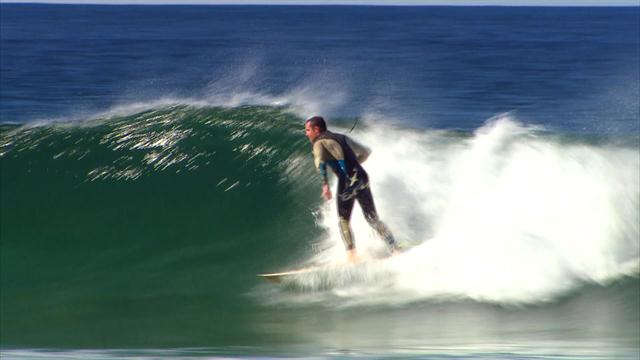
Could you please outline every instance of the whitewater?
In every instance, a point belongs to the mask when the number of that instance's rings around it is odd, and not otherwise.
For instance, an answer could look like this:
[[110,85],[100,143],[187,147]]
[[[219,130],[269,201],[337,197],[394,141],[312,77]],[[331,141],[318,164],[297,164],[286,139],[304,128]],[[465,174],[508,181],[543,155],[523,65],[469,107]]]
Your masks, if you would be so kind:
[[[514,305],[550,302],[589,283],[606,284],[622,277],[637,275],[639,262],[638,225],[640,221],[638,209],[640,156],[637,148],[567,138],[538,128],[521,124],[511,115],[499,115],[468,136],[442,131],[408,130],[385,126],[360,128],[352,136],[374,148],[374,154],[366,163],[379,212],[398,238],[412,248],[404,254],[383,262],[374,261],[386,250],[383,242],[377,238],[360,213],[352,221],[358,249],[372,264],[353,270],[346,279],[337,273],[332,295],[348,304],[378,303],[399,304],[423,300],[468,299]],[[344,248],[336,225],[337,211],[332,201],[318,210],[318,223],[329,234],[316,245],[318,251],[309,259],[312,264],[333,264],[343,258]],[[349,284],[354,275],[359,280],[356,287]],[[322,296],[314,301],[326,301]]]

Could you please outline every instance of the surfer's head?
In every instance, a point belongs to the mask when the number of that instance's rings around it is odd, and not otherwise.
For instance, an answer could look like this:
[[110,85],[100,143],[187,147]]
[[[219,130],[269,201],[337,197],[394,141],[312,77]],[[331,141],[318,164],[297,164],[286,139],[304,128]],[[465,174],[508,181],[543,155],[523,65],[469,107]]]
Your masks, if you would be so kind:
[[322,117],[318,116],[314,116],[306,120],[305,125],[305,133],[308,138],[312,142],[322,133],[327,130],[326,123]]

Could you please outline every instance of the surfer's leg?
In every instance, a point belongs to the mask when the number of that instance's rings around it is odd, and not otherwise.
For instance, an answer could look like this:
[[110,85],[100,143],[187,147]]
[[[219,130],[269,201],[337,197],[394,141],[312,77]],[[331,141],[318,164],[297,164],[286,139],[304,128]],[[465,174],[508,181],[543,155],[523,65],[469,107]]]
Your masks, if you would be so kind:
[[369,224],[389,246],[392,250],[399,250],[399,247],[393,235],[385,223],[380,220],[376,210],[372,194],[369,188],[364,189],[358,194],[357,199],[364,214],[365,218]]
[[350,219],[355,201],[355,199],[353,198],[346,200],[341,199],[341,197],[337,196],[337,203],[339,218],[339,227],[341,236],[344,243],[347,251],[352,251],[355,255],[355,243],[350,225]]

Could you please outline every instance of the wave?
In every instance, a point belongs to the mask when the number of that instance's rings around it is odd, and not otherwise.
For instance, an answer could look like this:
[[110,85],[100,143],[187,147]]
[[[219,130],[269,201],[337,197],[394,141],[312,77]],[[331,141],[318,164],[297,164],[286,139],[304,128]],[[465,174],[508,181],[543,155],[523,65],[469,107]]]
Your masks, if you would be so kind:
[[[312,278],[300,278],[295,291],[259,286],[255,273],[313,264],[333,264],[345,260],[334,203],[320,203],[318,180],[310,157],[310,147],[302,132],[302,119],[283,106],[222,106],[161,104],[138,112],[138,107],[81,122],[41,124],[37,126],[3,125],[0,137],[0,161],[2,165],[2,197],[3,281],[4,299],[19,301],[25,283],[33,289],[31,302],[50,292],[49,283],[61,284],[60,300],[72,293],[79,298],[113,289],[122,298],[174,295],[219,294],[209,283],[229,284],[231,293],[250,292],[264,303],[392,304],[463,299],[502,304],[528,304],[553,301],[589,283],[603,284],[637,274],[640,260],[639,235],[640,160],[637,146],[583,138],[571,138],[521,124],[510,115],[498,116],[473,133],[412,129],[364,121],[352,135],[375,150],[366,164],[379,213],[399,240],[412,247],[406,253],[383,262],[370,261],[330,277],[323,286],[316,286]],[[356,208],[352,225],[360,254],[366,259],[378,258],[385,250]],[[29,267],[36,263],[50,264],[46,275]],[[226,294],[218,300],[231,302],[234,297]]]

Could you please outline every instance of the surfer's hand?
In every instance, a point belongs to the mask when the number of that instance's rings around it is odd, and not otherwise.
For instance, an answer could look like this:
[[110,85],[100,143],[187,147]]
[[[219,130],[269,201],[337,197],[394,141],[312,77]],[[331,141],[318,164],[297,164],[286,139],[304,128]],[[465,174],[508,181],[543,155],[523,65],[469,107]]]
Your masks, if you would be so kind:
[[331,192],[328,184],[323,184],[322,189],[322,195],[327,201],[331,200],[332,196],[332,194]]

